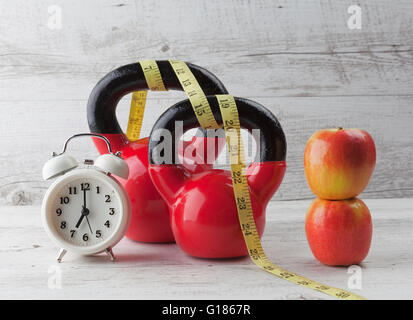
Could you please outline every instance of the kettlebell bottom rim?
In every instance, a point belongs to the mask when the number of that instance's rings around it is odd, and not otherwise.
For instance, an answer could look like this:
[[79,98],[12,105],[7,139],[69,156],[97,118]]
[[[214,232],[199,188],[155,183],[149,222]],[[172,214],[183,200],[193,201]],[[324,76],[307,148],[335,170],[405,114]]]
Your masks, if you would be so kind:
[[[254,129],[259,129],[260,133],[259,137],[260,141],[256,141],[259,152],[257,152],[254,162],[263,162],[286,161],[286,139],[282,128],[278,120],[271,111],[255,101],[238,97],[234,97],[235,101],[237,105],[241,128],[246,129],[250,132]],[[194,112],[190,102],[188,99],[177,103],[164,112],[158,119],[153,127],[149,138],[148,149],[149,164],[162,165],[173,165],[180,164],[176,148],[177,142],[181,136],[175,132],[175,121],[182,121],[183,125],[183,133],[191,129],[200,127],[199,123]],[[157,146],[164,141],[157,137],[161,130],[166,130],[171,133],[172,138],[172,142],[168,151],[172,156],[172,162],[165,163],[165,157],[159,154]],[[218,101],[215,95],[207,96],[207,98],[214,116],[219,126],[223,123]],[[162,145],[167,146],[168,142]]]

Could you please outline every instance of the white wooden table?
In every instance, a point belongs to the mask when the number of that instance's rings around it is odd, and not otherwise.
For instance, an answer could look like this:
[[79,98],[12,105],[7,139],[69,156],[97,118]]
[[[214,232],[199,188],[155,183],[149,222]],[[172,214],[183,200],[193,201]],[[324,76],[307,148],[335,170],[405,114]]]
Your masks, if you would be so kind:
[[[185,254],[174,244],[143,244],[124,239],[113,249],[118,258],[116,262],[110,262],[105,255],[82,257],[68,253],[60,265],[55,262],[58,248],[48,239],[40,224],[40,208],[36,206],[20,207],[0,207],[0,298],[44,299],[229,299],[331,299],[324,294],[300,287],[261,271],[247,258],[224,260],[209,260],[193,258]],[[352,290],[370,299],[413,299],[413,199],[379,199],[365,201],[373,214],[374,234],[370,253],[362,265],[362,290]],[[269,257],[281,266],[315,280],[346,289],[350,275],[347,268],[336,268],[323,266],[314,259],[307,244],[304,231],[304,219],[310,201],[273,201],[267,211],[268,221],[262,243]],[[53,280],[61,278],[61,287]]]

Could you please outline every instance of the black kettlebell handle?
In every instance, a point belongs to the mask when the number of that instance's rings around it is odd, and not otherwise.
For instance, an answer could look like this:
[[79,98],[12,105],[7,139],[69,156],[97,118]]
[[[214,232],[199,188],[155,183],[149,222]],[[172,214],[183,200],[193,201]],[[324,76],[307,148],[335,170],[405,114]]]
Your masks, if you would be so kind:
[[[241,128],[247,129],[251,132],[252,129],[260,129],[260,134],[259,149],[259,153],[256,157],[256,162],[283,161],[286,159],[286,141],[284,133],[280,124],[277,119],[270,111],[260,104],[254,101],[247,99],[235,97],[236,104],[237,104]],[[152,129],[148,144],[149,152],[149,164],[165,164],[158,153],[152,152],[157,145],[161,142],[154,139],[155,131],[162,129],[166,129],[171,133],[173,142],[171,148],[172,155],[174,163],[178,163],[175,147],[177,141],[180,137],[176,136],[175,127],[175,121],[183,121],[183,132],[200,126],[189,100],[184,100],[174,105],[161,115],[154,125]],[[214,116],[218,124],[222,125],[222,118],[217,98],[214,96],[207,96],[208,100]]]
[[[96,85],[92,91],[88,100],[87,111],[88,124],[92,133],[113,134],[118,134],[123,133],[116,117],[116,108],[118,103],[123,96],[134,91],[145,90],[149,89],[141,66],[138,62],[117,68],[110,72],[101,79]],[[217,77],[207,70],[191,63],[186,63],[198,81],[201,87],[206,95],[219,94],[226,94],[227,90],[222,83]],[[166,89],[171,90],[179,90],[184,91],[169,61],[162,60],[157,62]]]

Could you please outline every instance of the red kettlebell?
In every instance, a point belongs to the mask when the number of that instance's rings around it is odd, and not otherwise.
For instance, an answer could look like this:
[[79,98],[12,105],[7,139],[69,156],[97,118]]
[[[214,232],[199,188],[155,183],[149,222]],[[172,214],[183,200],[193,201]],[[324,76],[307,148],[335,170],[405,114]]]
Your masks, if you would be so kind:
[[[176,104],[166,111],[156,122],[149,138],[149,172],[155,186],[169,205],[172,229],[177,243],[183,251],[193,256],[205,258],[226,258],[243,256],[248,253],[240,227],[234,196],[231,175],[227,170],[211,169],[196,173],[189,172],[185,167],[175,162],[165,163],[164,155],[159,154],[159,129],[166,129],[171,132],[173,139],[179,139],[174,131],[174,121],[183,121],[184,131],[200,126],[188,100]],[[241,127],[250,131],[254,129],[260,129],[260,141],[256,141],[259,146],[256,159],[247,169],[247,175],[254,217],[260,237],[263,233],[265,224],[265,209],[269,201],[281,183],[286,169],[286,140],[282,129],[276,117],[268,110],[261,105],[253,101],[240,98],[235,98],[238,109]],[[222,124],[222,119],[216,96],[209,96],[208,100],[218,124]],[[170,153],[176,158],[174,144],[172,144]]]
[[[171,229],[168,207],[154,186],[148,174],[148,138],[143,138],[136,141],[129,141],[119,125],[116,116],[116,108],[118,103],[123,96],[134,91],[143,90],[148,90],[148,88],[143,71],[139,62],[123,66],[110,72],[99,81],[92,91],[88,101],[87,114],[90,131],[104,136],[110,141],[114,152],[120,151],[122,157],[128,164],[130,171],[128,180],[118,178],[127,191],[131,201],[132,209],[132,216],[130,226],[126,234],[131,240],[147,242],[173,242],[174,238]],[[205,94],[227,93],[223,84],[212,73],[198,66],[187,63],[188,66],[198,81]],[[183,90],[177,77],[168,61],[157,61],[165,87],[170,90]],[[181,158],[186,147],[202,144],[206,147],[203,131],[198,131],[196,136],[191,141],[179,144],[183,147],[180,151]],[[198,172],[206,169],[210,169],[211,165],[192,165],[184,161],[188,170],[192,172]],[[98,139],[93,140],[100,154],[108,152],[105,145]],[[215,139],[216,144],[215,157],[219,155],[219,140]]]

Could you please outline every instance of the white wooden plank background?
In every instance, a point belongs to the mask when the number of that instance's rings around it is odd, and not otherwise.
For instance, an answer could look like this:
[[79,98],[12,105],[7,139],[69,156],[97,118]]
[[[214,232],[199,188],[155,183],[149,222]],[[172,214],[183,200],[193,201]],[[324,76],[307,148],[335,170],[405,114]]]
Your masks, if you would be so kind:
[[[368,198],[413,197],[412,125],[413,79],[413,1],[370,0],[358,1],[362,9],[362,30],[348,30],[347,25],[349,0],[275,1],[221,1],[217,0],[153,1],[97,1],[29,1],[0,2],[0,131],[0,205],[39,204],[48,183],[41,182],[41,167],[52,151],[59,150],[65,138],[75,133],[88,130],[86,119],[86,101],[93,86],[102,76],[115,67],[142,59],[182,59],[208,68],[224,82],[232,94],[257,100],[273,111],[279,118],[286,132],[288,143],[288,171],[282,186],[274,199],[286,200],[312,198],[303,174],[302,157],[306,140],[315,130],[331,126],[362,127],[372,134],[377,144],[378,159],[375,173],[363,197]],[[184,97],[181,93],[150,94],[150,111],[146,113],[143,134],[147,136],[153,122],[168,106]],[[57,30],[48,29],[49,9],[52,4],[62,8],[62,28]],[[85,142],[74,148],[76,157],[95,154],[91,143]],[[127,118],[129,96],[121,101],[118,114],[125,127]]]
[[[221,260],[192,258],[184,253],[174,244],[143,244],[124,239],[113,249],[119,259],[115,262],[110,262],[105,255],[83,257],[68,253],[61,264],[55,262],[58,249],[47,237],[40,224],[40,208],[36,206],[9,206],[0,208],[0,299],[41,299],[45,298],[60,299],[278,299],[331,299],[326,295],[298,286],[270,275],[256,267],[248,258]],[[413,299],[413,255],[411,249],[413,245],[413,218],[411,213],[413,209],[413,199],[371,199],[365,201],[371,212],[374,226],[372,245],[368,256],[361,265],[361,290],[351,290],[369,299]],[[348,280],[353,274],[343,267],[327,267],[316,261],[308,246],[304,230],[304,219],[310,200],[296,201],[273,201],[267,210],[267,224],[263,240],[263,245],[268,256],[282,267],[327,284],[347,289]],[[53,287],[58,265],[61,278],[61,289]]]

